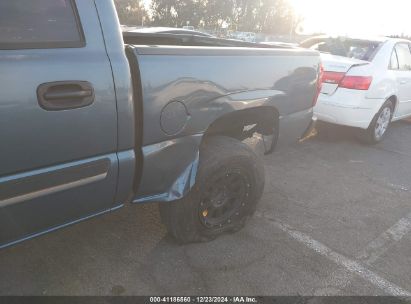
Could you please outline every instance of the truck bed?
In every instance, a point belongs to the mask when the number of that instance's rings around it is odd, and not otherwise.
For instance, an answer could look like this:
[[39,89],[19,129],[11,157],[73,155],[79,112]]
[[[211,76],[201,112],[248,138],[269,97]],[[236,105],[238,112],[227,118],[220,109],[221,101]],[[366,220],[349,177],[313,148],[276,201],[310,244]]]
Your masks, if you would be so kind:
[[[144,162],[142,182],[136,201],[165,200],[172,200],[171,193],[181,195],[181,189],[173,189],[173,183],[185,174],[185,179],[189,178],[191,166],[196,162],[201,139],[213,122],[232,112],[261,107],[266,107],[278,114],[280,140],[294,141],[300,137],[311,123],[313,100],[315,99],[319,64],[319,54],[308,50],[277,48],[214,47],[186,46],[162,46],[128,45],[127,50],[129,60],[139,67],[133,67],[133,76],[139,79],[139,87],[134,89],[141,92],[141,105],[144,110],[144,116],[139,119],[142,123],[142,147]],[[175,172],[175,176],[170,175],[165,172]]]
[[267,103],[276,108],[281,117],[311,108],[314,97],[319,58],[316,52],[286,49],[263,49],[241,48],[166,46],[157,47],[129,45],[128,49],[137,60],[139,67],[143,102],[145,114],[143,144],[147,145],[161,141],[166,137],[159,123],[162,108],[172,101],[179,101],[185,104],[190,115],[190,120],[184,131],[179,136],[188,135],[204,131],[212,121],[224,112],[220,107],[222,103],[220,98],[224,98],[224,106],[237,108],[246,108],[251,101],[258,100],[262,103]]

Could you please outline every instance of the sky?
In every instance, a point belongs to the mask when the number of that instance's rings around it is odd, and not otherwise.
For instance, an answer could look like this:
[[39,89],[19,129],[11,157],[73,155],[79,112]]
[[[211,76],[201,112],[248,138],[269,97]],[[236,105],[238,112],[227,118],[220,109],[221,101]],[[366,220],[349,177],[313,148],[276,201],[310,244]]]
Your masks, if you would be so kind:
[[[368,35],[372,36],[377,35],[399,35],[404,34],[411,35],[411,0],[289,0],[299,15],[305,18],[302,25],[303,33],[309,34],[322,32],[323,33],[339,35]],[[147,7],[151,0],[143,0]]]
[[304,19],[303,25],[304,32],[308,33],[317,32],[323,32],[328,34],[345,35],[399,35],[403,33],[411,36],[411,20],[410,16],[411,10],[411,0],[312,0],[289,0],[298,12]]

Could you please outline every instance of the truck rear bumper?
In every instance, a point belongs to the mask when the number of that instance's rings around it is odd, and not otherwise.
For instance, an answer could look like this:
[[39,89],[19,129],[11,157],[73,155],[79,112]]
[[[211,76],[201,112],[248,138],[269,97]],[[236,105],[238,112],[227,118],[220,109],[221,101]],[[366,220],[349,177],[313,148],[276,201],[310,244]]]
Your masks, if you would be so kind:
[[315,126],[316,118],[313,118],[313,109],[303,111],[280,117],[279,130],[279,137],[278,141],[277,148],[281,148],[296,142],[310,134],[312,130]]

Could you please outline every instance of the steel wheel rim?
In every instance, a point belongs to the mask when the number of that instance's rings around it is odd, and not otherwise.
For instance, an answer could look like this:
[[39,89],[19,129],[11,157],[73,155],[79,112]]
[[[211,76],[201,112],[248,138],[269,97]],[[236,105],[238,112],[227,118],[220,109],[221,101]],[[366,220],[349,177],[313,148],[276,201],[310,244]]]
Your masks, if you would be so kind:
[[391,109],[388,107],[387,107],[383,109],[383,110],[380,114],[377,120],[375,128],[375,137],[377,140],[381,139],[386,132],[388,128],[391,118]]
[[199,214],[200,220],[203,225],[208,228],[221,228],[232,223],[242,214],[242,209],[246,206],[245,202],[249,195],[250,191],[250,185],[248,182],[246,177],[242,173],[237,171],[238,172],[231,172],[216,176],[209,185],[207,190],[201,200]]

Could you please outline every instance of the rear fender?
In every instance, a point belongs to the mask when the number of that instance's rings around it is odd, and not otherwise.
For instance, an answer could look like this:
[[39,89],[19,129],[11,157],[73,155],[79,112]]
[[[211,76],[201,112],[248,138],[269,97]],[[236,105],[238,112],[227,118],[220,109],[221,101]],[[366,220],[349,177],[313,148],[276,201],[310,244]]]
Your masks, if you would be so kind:
[[228,119],[234,115],[238,117],[243,117],[241,122],[246,122],[247,118],[251,119],[248,123],[254,123],[254,120],[259,120],[253,113],[262,109],[266,109],[276,112],[276,117],[272,117],[273,120],[278,117],[280,109],[284,112],[288,112],[287,104],[287,100],[286,96],[283,92],[275,90],[257,90],[255,91],[245,91],[220,97],[213,100],[198,104],[194,107],[187,105],[191,118],[187,125],[186,130],[189,133],[206,133],[217,122],[226,119]]
[[[232,128],[233,117],[240,119],[241,130],[249,124],[256,124],[260,126],[258,132],[270,134],[278,124],[279,112],[276,106],[281,105],[285,96],[282,92],[273,90],[260,90],[256,91],[248,91],[227,95],[192,107],[188,104],[185,104],[190,116],[184,131],[186,135],[143,147],[144,165],[138,196],[134,199],[134,203],[159,202],[168,202],[180,199],[187,195],[194,186],[199,163],[201,143],[206,136],[219,134],[229,136]],[[237,138],[238,132],[231,136]],[[272,117],[263,113],[269,113]]]

